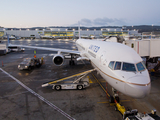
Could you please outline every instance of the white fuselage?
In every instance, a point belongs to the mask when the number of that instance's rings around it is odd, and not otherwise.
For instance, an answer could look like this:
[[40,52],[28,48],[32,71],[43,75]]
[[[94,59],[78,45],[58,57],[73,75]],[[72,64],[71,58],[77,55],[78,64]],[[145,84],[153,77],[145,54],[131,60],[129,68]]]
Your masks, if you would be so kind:
[[[78,39],[76,42],[77,47],[80,52],[82,57],[84,57],[89,58],[93,67],[97,68],[97,70],[106,81],[114,88],[124,94],[135,98],[142,98],[149,94],[151,85],[150,78],[147,70],[143,64],[142,66],[142,60],[140,56],[131,48],[125,45],[119,43],[103,41],[91,40],[82,39]],[[121,64],[120,68],[118,69],[114,68],[116,67],[118,63]],[[112,62],[114,63],[113,68],[109,67],[111,63]],[[125,68],[128,64],[130,68]]]

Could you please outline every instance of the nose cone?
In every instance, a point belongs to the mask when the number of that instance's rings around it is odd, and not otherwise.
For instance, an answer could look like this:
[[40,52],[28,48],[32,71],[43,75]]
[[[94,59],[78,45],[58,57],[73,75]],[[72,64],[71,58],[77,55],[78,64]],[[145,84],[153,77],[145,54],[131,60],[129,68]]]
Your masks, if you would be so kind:
[[148,77],[141,76],[137,76],[135,77],[129,78],[126,83],[125,86],[125,88],[126,94],[132,97],[137,98],[143,98],[149,94],[150,92],[151,85],[150,80],[150,78]]

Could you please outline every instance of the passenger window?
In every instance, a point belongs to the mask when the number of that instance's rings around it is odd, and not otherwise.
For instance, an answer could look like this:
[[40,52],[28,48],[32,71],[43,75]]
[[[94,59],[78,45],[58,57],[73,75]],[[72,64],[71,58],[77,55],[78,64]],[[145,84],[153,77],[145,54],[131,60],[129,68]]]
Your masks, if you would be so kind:
[[116,62],[115,65],[114,70],[120,70],[121,68],[121,62]]
[[114,65],[114,61],[111,61],[109,64],[109,68],[113,69]]

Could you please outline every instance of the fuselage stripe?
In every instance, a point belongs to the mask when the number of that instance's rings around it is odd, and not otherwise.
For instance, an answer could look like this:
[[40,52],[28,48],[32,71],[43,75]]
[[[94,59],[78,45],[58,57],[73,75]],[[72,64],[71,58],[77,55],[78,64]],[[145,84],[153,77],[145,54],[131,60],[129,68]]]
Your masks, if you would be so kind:
[[150,82],[147,84],[140,84],[127,82],[116,78],[107,74],[100,69],[99,69],[92,61],[92,65],[93,63],[95,67],[96,66],[96,69],[97,67],[100,72],[101,70],[101,72],[109,77],[110,77],[121,82],[122,82],[134,85],[143,86],[147,86],[151,83]]

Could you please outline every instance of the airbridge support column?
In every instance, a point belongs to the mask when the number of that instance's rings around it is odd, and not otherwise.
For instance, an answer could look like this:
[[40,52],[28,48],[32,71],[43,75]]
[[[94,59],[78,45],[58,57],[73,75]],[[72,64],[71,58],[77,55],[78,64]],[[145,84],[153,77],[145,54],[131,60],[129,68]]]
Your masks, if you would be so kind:
[[159,62],[158,57],[153,57],[155,58],[149,58],[147,59],[146,57],[146,66],[151,76],[155,75],[159,76],[160,71],[159,67],[160,69],[160,60]]

